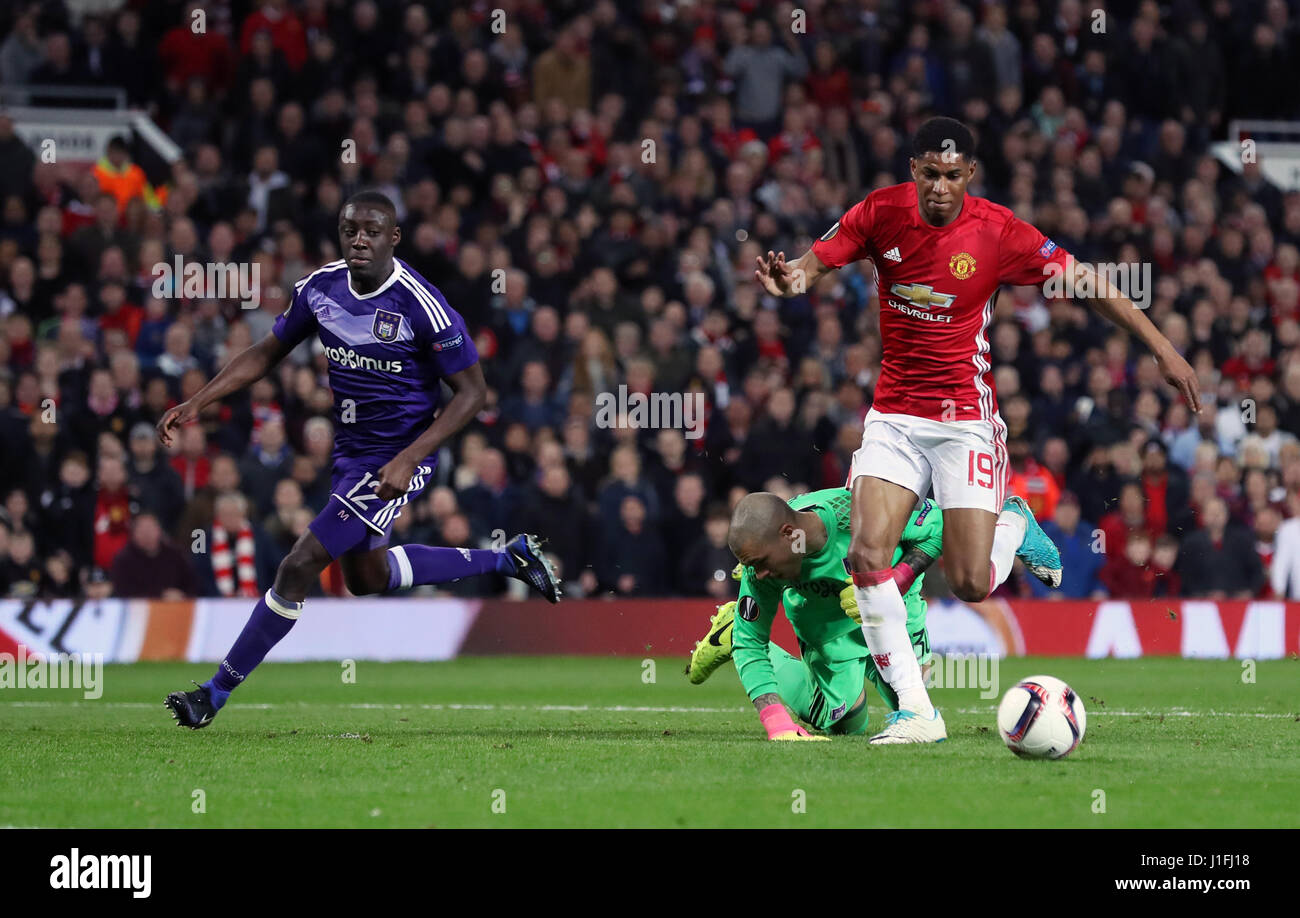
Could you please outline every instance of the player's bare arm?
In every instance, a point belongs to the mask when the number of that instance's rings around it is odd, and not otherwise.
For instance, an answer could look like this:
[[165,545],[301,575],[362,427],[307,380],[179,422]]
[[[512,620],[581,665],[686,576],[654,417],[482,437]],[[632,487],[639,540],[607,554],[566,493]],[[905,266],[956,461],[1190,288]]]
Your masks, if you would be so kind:
[[272,333],[268,333],[265,337],[236,356],[210,381],[189,400],[168,410],[157,423],[157,431],[160,441],[166,446],[172,445],[172,432],[196,419],[207,406],[229,395],[242,390],[263,377],[281,361],[291,350]]
[[758,257],[755,277],[768,293],[786,298],[804,294],[824,276],[834,269],[824,264],[811,249],[793,262],[787,262],[784,252],[774,253],[769,250],[766,255]]
[[381,468],[378,473],[379,483],[377,494],[381,500],[388,501],[406,493],[415,470],[421,459],[434,453],[450,438],[462,429],[482,408],[486,401],[487,388],[481,364],[476,363],[445,379],[454,393],[430,426],[420,437]]
[[1099,290],[1101,295],[1090,302],[1094,310],[1141,341],[1151,352],[1165,380],[1179,392],[1192,412],[1200,413],[1199,381],[1194,370],[1170,342],[1138,307],[1103,275],[1098,275],[1092,267],[1078,261],[1072,261],[1075,282],[1094,284],[1090,289]]
[[908,565],[918,577],[928,569],[934,562],[936,558],[915,547],[907,550],[900,560],[900,564]]

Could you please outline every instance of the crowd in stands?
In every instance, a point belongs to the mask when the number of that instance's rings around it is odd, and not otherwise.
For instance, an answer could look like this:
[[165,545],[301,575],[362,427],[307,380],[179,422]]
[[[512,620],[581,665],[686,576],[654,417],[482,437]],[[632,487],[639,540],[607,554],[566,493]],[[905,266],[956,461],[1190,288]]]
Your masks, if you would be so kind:
[[[522,530],[546,535],[570,595],[734,595],[726,537],[731,505],[749,489],[787,494],[843,484],[881,366],[872,265],[855,263],[790,301],[768,298],[754,281],[755,256],[772,249],[795,257],[871,189],[909,180],[908,136],[929,115],[954,115],[976,131],[978,171],[969,191],[1008,206],[1081,260],[1150,266],[1149,317],[1197,369],[1206,407],[1192,416],[1137,344],[1077,300],[1046,299],[1038,288],[1004,288],[988,335],[1016,491],[1026,497],[1065,557],[1064,597],[1266,597],[1300,592],[1300,193],[1270,184],[1255,161],[1231,166],[1212,152],[1233,118],[1296,119],[1300,23],[1284,0],[1120,3],[867,0],[639,2],[544,0],[421,4],[380,0],[15,2],[0,11],[0,82],[7,86],[118,86],[181,147],[181,160],[148,173],[138,138],[124,135],[95,167],[39,157],[0,110],[0,597],[257,596],[327,498],[334,427],[324,354],[307,342],[251,390],[213,407],[165,450],[153,424],[269,329],[301,277],[339,256],[337,210],[352,191],[375,187],[397,202],[403,237],[397,255],[437,286],[470,326],[491,387],[488,407],[440,454],[433,486],[395,522],[394,540],[473,548]],[[595,399],[622,386],[632,393],[699,393],[706,409],[695,430],[598,425]],[[154,267],[175,261],[259,266],[258,307],[157,289]],[[474,596],[507,588],[502,579],[448,584],[445,593]],[[1007,595],[1046,595],[1037,581],[1019,574],[1001,588]],[[341,578],[328,571],[319,590],[341,593]],[[941,564],[926,583],[943,596]]]

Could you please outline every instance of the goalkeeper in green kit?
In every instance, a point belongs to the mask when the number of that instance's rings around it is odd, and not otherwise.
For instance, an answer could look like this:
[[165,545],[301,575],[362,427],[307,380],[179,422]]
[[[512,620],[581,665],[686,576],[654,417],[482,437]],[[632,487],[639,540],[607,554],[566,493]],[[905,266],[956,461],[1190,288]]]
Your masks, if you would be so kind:
[[[840,487],[800,495],[787,502],[769,491],[749,494],[736,505],[728,543],[739,561],[739,598],[720,607],[704,640],[695,649],[687,672],[692,683],[701,683],[728,659],[733,659],[744,688],[755,705],[770,740],[825,740],[824,736],[811,735],[791,719],[786,707],[815,729],[834,734],[865,734],[868,720],[866,684],[870,681],[892,711],[898,708],[897,697],[878,672],[863,635],[853,585],[844,565],[850,541],[851,491]],[[926,621],[926,601],[919,595],[924,572],[941,553],[943,537],[942,511],[930,500],[923,500],[911,514],[892,562],[907,610],[907,630],[924,673],[931,659]],[[803,659],[796,658],[769,640],[779,603],[793,627]]]

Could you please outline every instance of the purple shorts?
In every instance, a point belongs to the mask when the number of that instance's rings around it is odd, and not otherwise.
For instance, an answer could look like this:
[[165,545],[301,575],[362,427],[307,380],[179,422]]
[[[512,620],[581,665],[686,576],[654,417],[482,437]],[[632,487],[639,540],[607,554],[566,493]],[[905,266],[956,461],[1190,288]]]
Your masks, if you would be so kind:
[[390,460],[374,458],[335,459],[332,470],[331,497],[323,511],[309,524],[309,528],[334,559],[353,550],[368,551],[387,544],[393,522],[409,502],[420,495],[432,475],[436,460],[430,456],[417,465],[405,494],[386,502],[380,500],[375,492],[378,487],[377,472]]

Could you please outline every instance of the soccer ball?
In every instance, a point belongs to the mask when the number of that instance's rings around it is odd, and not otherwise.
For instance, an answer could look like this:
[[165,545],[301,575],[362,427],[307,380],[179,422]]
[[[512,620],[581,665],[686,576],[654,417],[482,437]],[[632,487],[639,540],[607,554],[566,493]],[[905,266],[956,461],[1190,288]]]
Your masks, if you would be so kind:
[[997,724],[1002,739],[1013,752],[1022,757],[1060,759],[1073,751],[1083,739],[1086,726],[1086,713],[1079,696],[1064,682],[1051,676],[1039,675],[1025,678],[1005,693],[998,707]]

